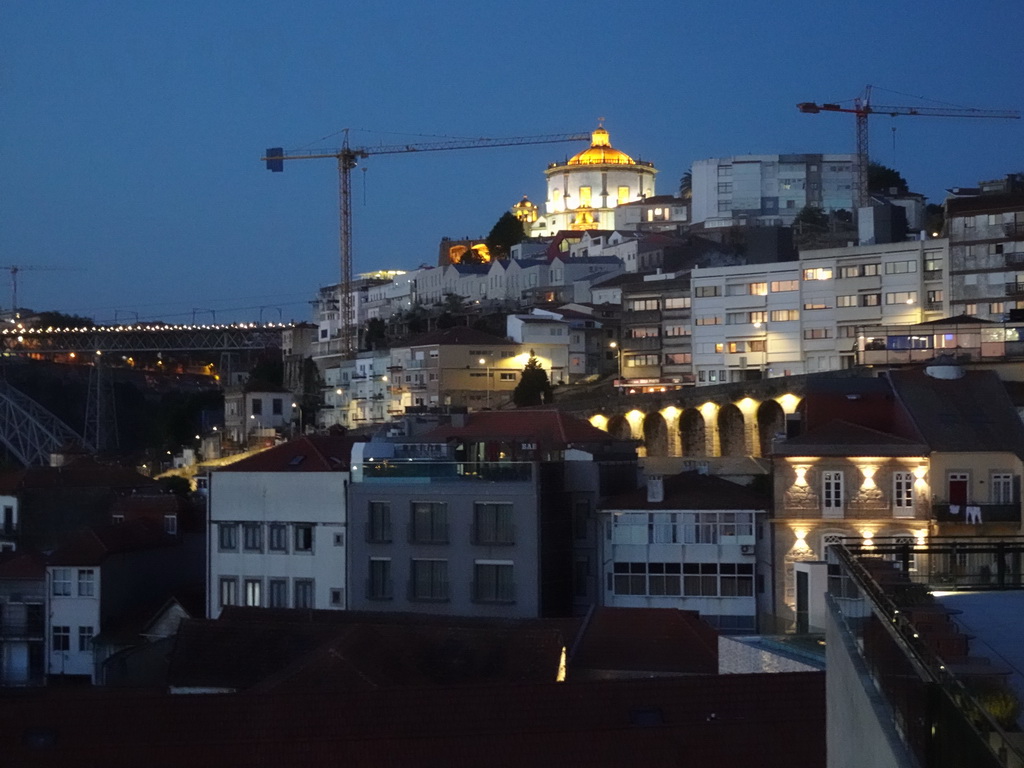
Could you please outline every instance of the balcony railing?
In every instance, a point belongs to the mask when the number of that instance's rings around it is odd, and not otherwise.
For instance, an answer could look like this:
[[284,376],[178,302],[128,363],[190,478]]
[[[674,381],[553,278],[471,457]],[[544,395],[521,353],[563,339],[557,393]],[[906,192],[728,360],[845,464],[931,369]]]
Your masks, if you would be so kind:
[[955,523],[978,524],[1000,522],[1019,523],[1021,519],[1021,507],[1020,503],[998,504],[977,504],[953,505],[946,503],[932,503],[932,514],[939,523]]
[[[836,563],[830,566],[826,599],[840,635],[835,646],[860,656],[865,674],[870,677],[873,690],[881,694],[889,727],[894,727],[895,735],[917,759],[917,764],[929,768],[1024,766],[1024,755],[1014,734],[1006,732],[947,666],[948,662],[936,653],[937,642],[929,642],[929,634],[915,624],[915,608],[897,604],[900,595],[913,593],[896,582],[885,588],[871,576],[863,561],[852,551],[839,545],[830,547],[830,556]],[[913,547],[917,557],[935,557],[945,544],[937,549],[931,540],[927,546]],[[1021,544],[1002,544],[1020,554]],[[877,556],[863,551],[859,555]]]
[[1024,236],[1024,222],[1011,222],[1003,224],[1003,228],[1004,234],[1008,237]]
[[418,480],[424,482],[529,482],[533,476],[533,465],[529,462],[468,462],[404,460],[387,459],[364,462],[363,468],[364,480],[379,481],[401,481]]
[[1024,295],[1024,282],[1013,282],[1005,284],[1005,293],[1007,297],[1014,297]]

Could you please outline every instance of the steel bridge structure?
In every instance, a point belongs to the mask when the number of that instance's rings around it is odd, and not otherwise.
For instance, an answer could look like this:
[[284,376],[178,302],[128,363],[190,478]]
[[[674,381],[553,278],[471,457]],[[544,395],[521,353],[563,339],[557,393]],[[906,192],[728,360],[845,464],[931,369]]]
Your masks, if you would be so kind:
[[[219,353],[223,359],[237,354],[257,353],[269,347],[281,348],[283,331],[292,328],[293,324],[242,324],[223,325],[131,325],[72,328],[6,328],[0,331],[0,357],[24,356],[36,358],[141,353],[188,352]],[[27,466],[46,464],[51,454],[73,443],[91,452],[105,448],[103,416],[113,418],[112,393],[106,393],[100,382],[101,366],[95,365],[96,381],[94,385],[95,407],[87,416],[87,436],[81,435],[26,394],[0,379],[0,441],[14,458]]]

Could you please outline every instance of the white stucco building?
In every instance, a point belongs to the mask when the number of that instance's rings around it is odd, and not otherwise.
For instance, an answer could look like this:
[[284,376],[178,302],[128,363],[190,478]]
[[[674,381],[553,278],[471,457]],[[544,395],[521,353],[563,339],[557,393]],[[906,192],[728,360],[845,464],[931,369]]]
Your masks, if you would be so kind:
[[225,605],[322,609],[344,609],[347,605],[346,580],[346,547],[347,535],[346,496],[352,439],[329,436],[307,436],[281,445],[211,473],[209,484],[209,513],[207,595],[207,615],[215,619]]

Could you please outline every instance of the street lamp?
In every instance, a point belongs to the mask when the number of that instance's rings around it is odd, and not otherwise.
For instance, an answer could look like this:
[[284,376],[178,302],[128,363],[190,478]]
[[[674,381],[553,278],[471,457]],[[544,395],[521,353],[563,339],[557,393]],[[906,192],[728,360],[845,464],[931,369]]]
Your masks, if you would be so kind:
[[488,410],[491,408],[491,369],[485,358],[479,358],[478,363],[483,366],[485,366],[485,370],[487,378],[487,385],[486,406]]
[[768,340],[767,321],[754,321],[753,326],[760,330],[763,328],[762,343],[762,354],[763,360],[761,370],[762,375],[761,378],[764,379],[768,378],[767,363],[767,344]]
[[612,340],[608,345],[610,349],[615,350],[617,363],[616,368],[616,383],[621,389],[622,369],[622,351],[617,341]]
[[[301,409],[295,401],[291,405],[293,412],[297,411],[299,426],[299,432],[300,436],[304,434],[303,421],[303,413]],[[294,415],[293,420],[294,422]]]

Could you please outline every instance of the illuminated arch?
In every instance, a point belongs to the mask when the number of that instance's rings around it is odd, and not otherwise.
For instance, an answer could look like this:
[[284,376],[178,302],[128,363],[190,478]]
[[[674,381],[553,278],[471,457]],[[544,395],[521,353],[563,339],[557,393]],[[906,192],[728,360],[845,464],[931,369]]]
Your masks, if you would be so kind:
[[740,408],[733,404],[729,404],[722,407],[718,413],[717,423],[721,456],[731,456],[736,457],[750,455],[747,449],[746,430],[746,422]]
[[774,438],[778,435],[785,436],[786,424],[786,416],[782,406],[776,400],[766,400],[758,407],[756,417],[758,440],[759,456],[766,456],[770,455]]
[[699,409],[686,409],[679,420],[679,431],[681,446],[681,455],[685,457],[708,457],[706,422],[703,415]]
[[633,439],[633,434],[631,425],[624,415],[617,415],[608,419],[607,424],[607,430],[609,434],[618,439],[622,439],[626,440]]
[[665,457],[669,455],[669,441],[667,424],[665,418],[658,412],[647,414],[643,422],[643,438],[647,457]]

